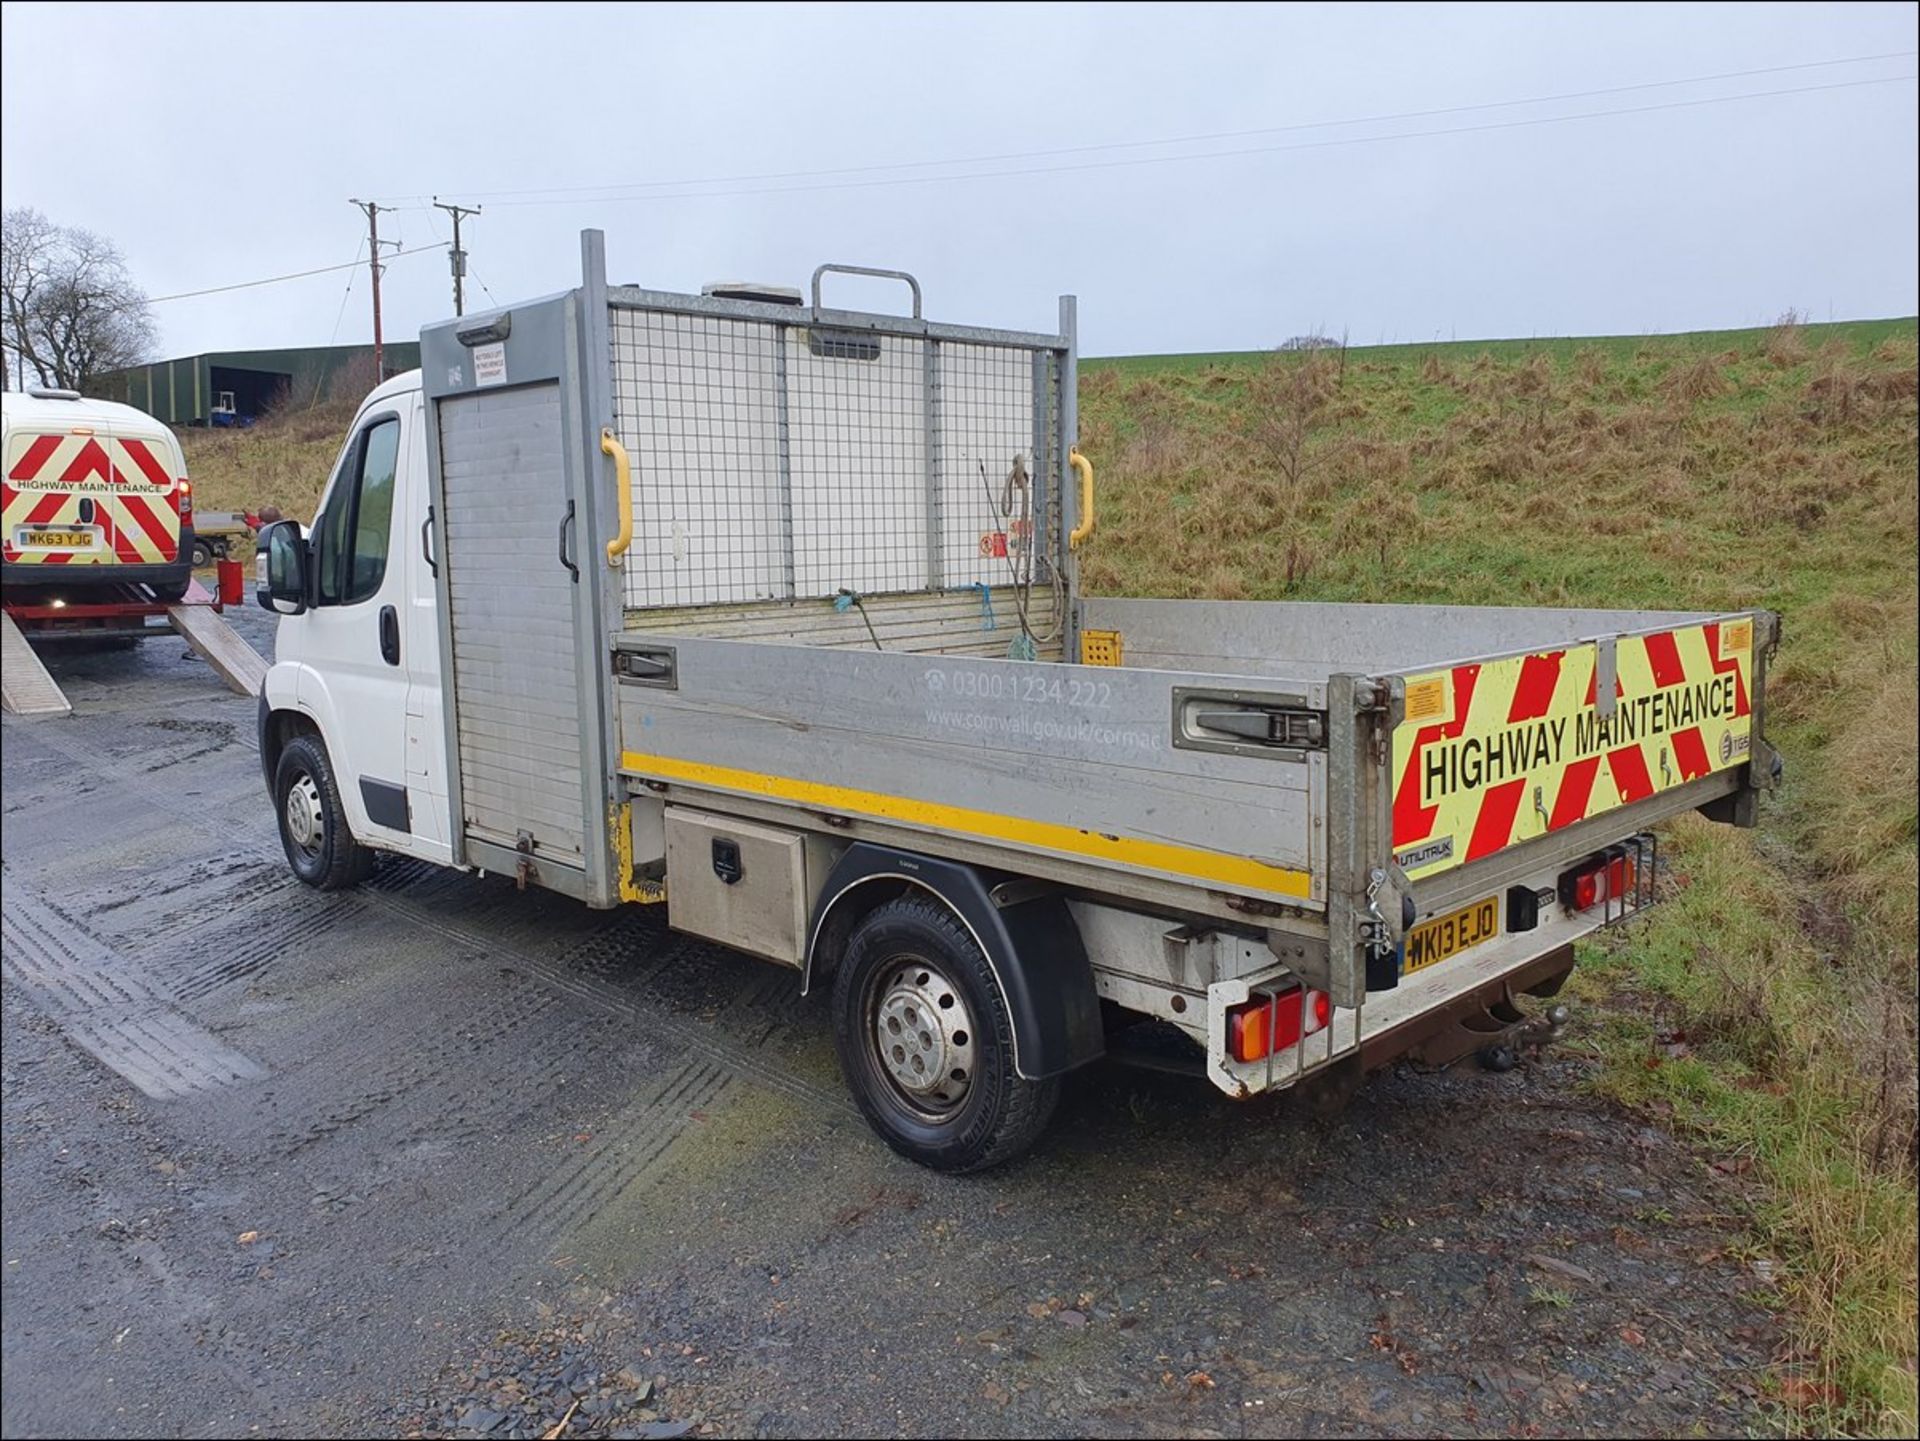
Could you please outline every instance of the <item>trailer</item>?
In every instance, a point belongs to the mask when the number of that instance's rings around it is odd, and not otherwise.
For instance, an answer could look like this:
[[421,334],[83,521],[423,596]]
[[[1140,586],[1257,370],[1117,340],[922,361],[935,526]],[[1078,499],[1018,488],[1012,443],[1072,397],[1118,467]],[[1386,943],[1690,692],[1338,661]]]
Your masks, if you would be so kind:
[[[136,641],[170,633],[180,635],[238,695],[260,695],[268,663],[223,618],[224,600],[194,580],[179,599],[166,599],[135,583],[92,587],[62,593],[57,586],[26,593],[9,591],[0,602],[0,635],[4,636],[4,685],[0,690],[6,713],[24,715],[69,715],[73,707],[33,647],[75,642]],[[226,592],[237,597],[242,588],[239,574],[223,577]]]
[[265,514],[256,512],[197,511],[195,515],[195,532],[190,552],[192,565],[196,570],[205,568],[220,560],[231,558],[234,548],[244,542],[251,542],[262,526],[280,518],[278,511],[271,507],[264,507]]
[[[420,371],[383,384],[362,406],[311,534],[289,521],[264,530],[265,602],[284,616],[260,711],[262,761],[290,865],[310,885],[350,886],[383,850],[511,877],[601,906],[665,903],[671,925],[792,968],[799,991],[831,985],[838,1054],[860,1108],[887,1144],[935,1168],[973,1170],[1014,1156],[1041,1132],[1065,1072],[1130,1048],[1142,1021],[1176,1041],[1175,1060],[1235,1098],[1313,1082],[1337,1089],[1398,1054],[1445,1056],[1498,1041],[1526,1018],[1517,997],[1556,991],[1581,940],[1653,903],[1659,822],[1690,810],[1745,826],[1780,767],[1763,734],[1766,665],[1779,635],[1774,614],[1193,602],[1082,595],[1076,557],[1097,540],[1094,461],[1076,449],[1076,303],[1063,296],[1054,330],[1022,331],[928,321],[917,281],[902,272],[822,265],[807,297],[762,287],[683,294],[607,284],[601,235],[588,231],[577,289],[426,328]],[[905,314],[830,307],[822,284],[847,272],[901,282]]]

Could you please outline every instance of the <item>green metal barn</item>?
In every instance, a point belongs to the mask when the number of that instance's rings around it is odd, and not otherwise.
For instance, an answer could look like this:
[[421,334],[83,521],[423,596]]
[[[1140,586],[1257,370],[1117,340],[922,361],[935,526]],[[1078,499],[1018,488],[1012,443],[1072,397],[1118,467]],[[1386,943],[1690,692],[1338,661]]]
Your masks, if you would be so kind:
[[[90,395],[128,403],[173,426],[250,423],[283,393],[300,403],[346,390],[356,399],[376,383],[371,345],[217,352],[157,361],[99,375],[87,386]],[[384,369],[387,377],[419,365],[418,342],[393,342],[384,347]]]

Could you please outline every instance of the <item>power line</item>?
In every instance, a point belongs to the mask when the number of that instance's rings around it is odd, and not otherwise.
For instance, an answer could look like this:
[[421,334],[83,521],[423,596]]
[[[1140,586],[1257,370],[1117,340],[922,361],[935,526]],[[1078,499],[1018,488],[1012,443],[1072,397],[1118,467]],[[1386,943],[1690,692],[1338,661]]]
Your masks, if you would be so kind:
[[923,176],[899,176],[863,181],[852,180],[800,186],[750,186],[729,190],[694,190],[648,195],[597,194],[567,199],[494,201],[497,207],[513,207],[716,198],[874,188],[1115,169],[1375,144],[1399,140],[1442,137],[1641,114],[1909,81],[1920,77],[1910,74],[1694,99],[1483,124],[1214,151],[1183,155],[1134,157],[1124,159]]
[[[475,192],[478,198],[527,205],[534,200],[507,198],[582,195],[610,199],[609,192],[693,186],[744,184],[778,180],[803,179],[951,165],[990,164],[1128,149],[1240,139],[1325,128],[1393,122],[1639,92],[1647,90],[1913,57],[1920,52],[1910,50],[1724,72],[1547,95],[1322,121],[1296,122],[1287,125],[976,156],[730,176],[630,182],[615,184]],[[1707,97],[1701,104],[1749,97]],[[1794,93],[1798,91],[1756,92],[1760,95]],[[1632,110],[1594,113],[1636,113]]]
[[[302,271],[198,290],[148,298],[147,304],[156,304],[262,286],[355,268],[362,263],[357,259],[344,264],[326,266]],[[437,245],[427,245],[393,252],[389,259],[441,248]]]
[[359,249],[365,243],[363,239],[356,246],[355,259],[349,263],[350,268],[348,281],[344,290],[340,307],[336,315],[336,321],[329,338],[329,346],[337,343],[339,332],[357,275]]

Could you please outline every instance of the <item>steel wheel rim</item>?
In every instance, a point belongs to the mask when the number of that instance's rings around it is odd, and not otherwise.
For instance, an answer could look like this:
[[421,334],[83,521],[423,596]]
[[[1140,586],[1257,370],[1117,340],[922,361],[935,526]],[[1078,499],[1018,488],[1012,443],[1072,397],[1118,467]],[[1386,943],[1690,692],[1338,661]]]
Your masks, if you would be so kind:
[[941,968],[918,956],[895,957],[879,968],[867,1011],[867,1041],[878,1069],[904,1104],[923,1117],[945,1120],[964,1105],[975,1083],[978,1040],[974,1020],[963,992]]
[[303,772],[295,777],[288,790],[283,810],[289,836],[302,854],[311,855],[318,853],[325,839],[325,816],[319,789],[311,775]]

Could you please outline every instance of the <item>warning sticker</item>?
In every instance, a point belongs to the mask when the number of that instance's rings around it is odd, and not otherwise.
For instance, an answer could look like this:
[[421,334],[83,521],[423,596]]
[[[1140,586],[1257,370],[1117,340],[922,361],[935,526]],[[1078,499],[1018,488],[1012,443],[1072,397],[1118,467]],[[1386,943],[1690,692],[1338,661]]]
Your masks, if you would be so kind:
[[1435,675],[1421,679],[1408,681],[1405,694],[1405,719],[1410,722],[1429,722],[1445,719],[1448,713],[1448,676]]
[[504,341],[475,347],[472,351],[476,386],[486,386],[506,383],[507,375]]

